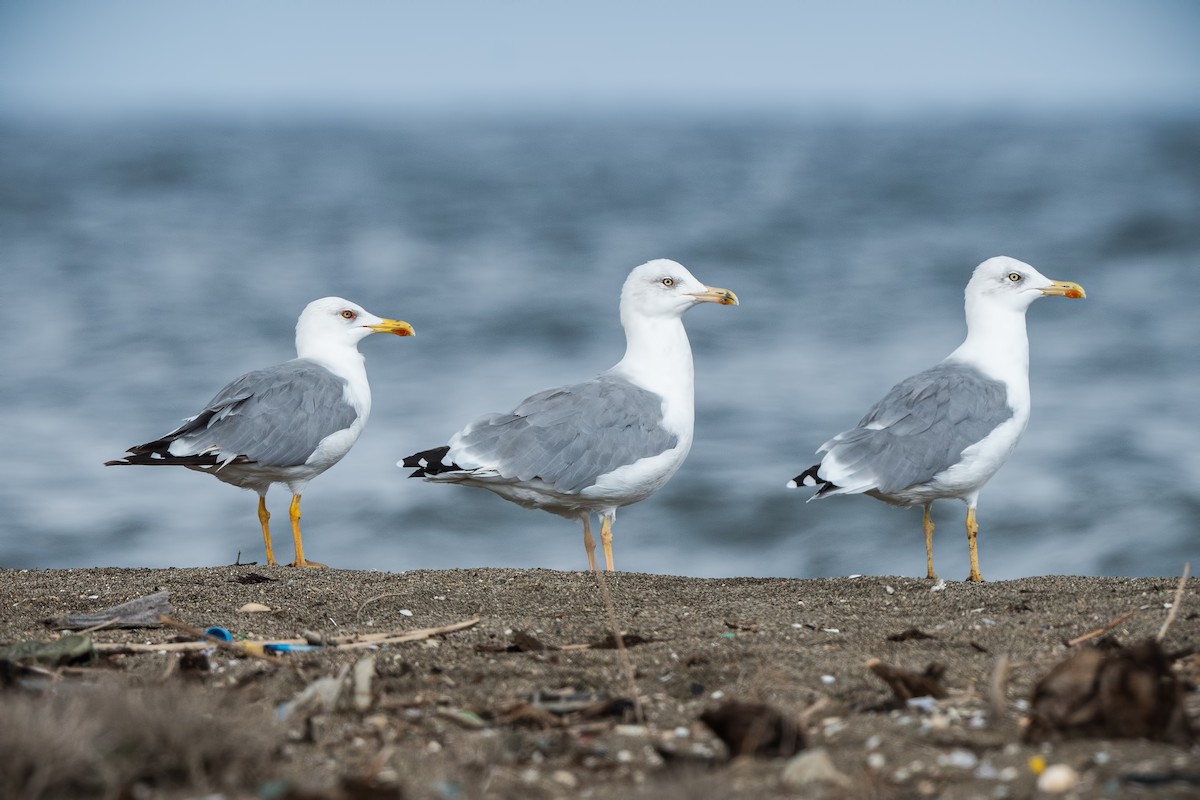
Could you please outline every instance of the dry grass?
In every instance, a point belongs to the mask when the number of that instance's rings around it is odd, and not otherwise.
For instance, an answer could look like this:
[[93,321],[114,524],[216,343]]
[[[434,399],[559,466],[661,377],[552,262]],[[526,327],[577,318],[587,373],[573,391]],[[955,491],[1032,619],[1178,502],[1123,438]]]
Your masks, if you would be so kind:
[[51,798],[105,798],[162,793],[184,787],[209,791],[254,787],[271,777],[273,755],[283,734],[262,706],[238,707],[236,694],[214,693],[176,684],[170,686],[135,689],[114,686],[60,687],[60,693],[46,698],[12,693],[0,696],[0,797],[28,800]]

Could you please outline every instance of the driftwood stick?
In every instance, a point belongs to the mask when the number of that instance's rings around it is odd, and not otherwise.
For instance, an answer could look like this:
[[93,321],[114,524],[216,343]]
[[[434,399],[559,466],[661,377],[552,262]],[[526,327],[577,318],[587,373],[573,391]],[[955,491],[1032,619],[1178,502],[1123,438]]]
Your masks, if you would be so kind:
[[618,659],[627,682],[634,708],[634,716],[637,723],[644,723],[645,718],[638,692],[636,681],[636,674],[622,635],[614,603],[611,596],[604,573],[598,569],[593,572],[600,589],[610,627],[612,631],[618,652]]
[[379,634],[369,634],[358,637],[337,637],[348,641],[338,642],[333,646],[337,649],[358,649],[385,644],[396,644],[427,639],[436,636],[467,629],[476,625],[482,620],[479,616],[467,620],[433,628],[421,629],[401,633]]
[[[205,635],[201,630],[173,621],[172,627],[197,637],[198,641],[151,643],[132,643],[98,642],[94,646],[98,652],[115,653],[182,652],[203,650],[215,646],[223,646],[227,649],[279,663],[280,659],[254,652],[244,645],[259,647],[270,644],[300,645],[309,644],[308,640],[302,638],[246,640],[240,643],[225,642]],[[478,624],[482,618],[476,617],[439,627],[400,632],[339,636],[333,640],[327,649],[359,649],[375,645],[401,643],[421,640],[470,628]]]
[[1164,622],[1156,638],[1158,642],[1162,642],[1179,611],[1182,601],[1187,579],[1190,573],[1190,562],[1186,562],[1183,568],[1180,580],[1177,586],[1172,605]]
[[999,726],[1007,721],[1007,690],[1011,666],[1010,659],[1005,653],[998,657],[990,677],[987,694],[988,701],[991,712],[991,721],[994,726]]
[[1136,612],[1136,608],[1127,612],[1112,620],[1103,626],[1066,642],[1066,647],[1072,647],[1084,642],[1103,635],[1128,620]]

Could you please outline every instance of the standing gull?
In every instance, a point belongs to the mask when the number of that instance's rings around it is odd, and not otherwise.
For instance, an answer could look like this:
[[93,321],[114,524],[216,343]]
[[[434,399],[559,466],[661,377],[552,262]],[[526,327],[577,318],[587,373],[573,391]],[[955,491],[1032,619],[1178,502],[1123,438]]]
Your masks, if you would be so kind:
[[940,364],[900,382],[864,416],[854,429],[840,433],[821,446],[822,460],[789,482],[788,487],[819,486],[812,499],[833,495],[863,493],[897,506],[924,505],[923,526],[927,555],[927,578],[936,579],[932,555],[933,524],[929,512],[934,499],[958,498],[967,505],[966,525],[970,559],[969,581],[981,581],[977,554],[975,509],[980,490],[1009,457],[1025,429],[1029,417],[1028,344],[1024,313],[1032,302],[1042,296],[1085,297],[1084,289],[1074,282],[1051,281],[1023,262],[1004,256],[989,259],[977,267],[965,290],[967,339]]
[[286,483],[293,495],[289,510],[295,549],[294,567],[324,566],[304,558],[300,528],[300,499],[308,482],[338,462],[349,451],[361,433],[371,410],[371,396],[363,357],[357,350],[358,341],[376,332],[412,336],[414,331],[407,322],[378,318],[357,305],[339,297],[327,297],[311,302],[300,315],[296,327],[296,359],[242,375],[219,391],[200,412],[162,438],[131,448],[128,456],[105,465],[176,465],[207,473],[227,483],[259,493],[258,513],[269,565],[275,565],[265,498],[271,483]]
[[684,461],[693,440],[694,415],[692,354],[681,316],[701,301],[735,306],[738,301],[733,292],[703,285],[680,264],[660,258],[635,268],[623,284],[619,315],[628,340],[624,358],[612,368],[585,382],[544,390],[525,399],[512,412],[485,414],[454,435],[449,444],[406,457],[399,466],[417,468],[409,477],[482,487],[526,508],[539,508],[582,523],[589,568],[596,570],[590,514],[598,514],[607,571],[613,571],[612,525],[618,508],[643,500],[663,486]]

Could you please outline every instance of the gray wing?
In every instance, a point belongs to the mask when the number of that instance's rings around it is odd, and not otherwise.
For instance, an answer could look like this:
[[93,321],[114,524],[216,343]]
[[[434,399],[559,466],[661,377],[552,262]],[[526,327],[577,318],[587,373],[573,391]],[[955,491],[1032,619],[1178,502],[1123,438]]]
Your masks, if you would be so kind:
[[676,446],[678,438],[662,426],[662,397],[609,374],[583,383],[547,390],[529,397],[510,413],[486,415],[473,423],[452,439],[450,457],[463,468],[495,469],[502,477],[524,481],[539,478],[563,493],[576,493],[594,484],[598,477],[643,458],[655,456]]
[[172,455],[178,456],[214,453],[218,463],[241,455],[247,460],[271,466],[296,466],[304,463],[325,437],[350,427],[357,417],[356,411],[344,398],[346,381],[319,364],[307,359],[295,359],[283,364],[245,374],[227,385],[209,401],[202,412],[162,439],[134,448],[131,452],[158,450],[177,442]]
[[848,473],[869,473],[874,479],[876,489],[886,494],[929,481],[932,477],[957,463],[965,449],[981,440],[1013,414],[1004,383],[989,378],[973,367],[963,364],[945,362],[900,382],[869,410],[855,429],[840,434],[821,448],[834,455],[841,469]]

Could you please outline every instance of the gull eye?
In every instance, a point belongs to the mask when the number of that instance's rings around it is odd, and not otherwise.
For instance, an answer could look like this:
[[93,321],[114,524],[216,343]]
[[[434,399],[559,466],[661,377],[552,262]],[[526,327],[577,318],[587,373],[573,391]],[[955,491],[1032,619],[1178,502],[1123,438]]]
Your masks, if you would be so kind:
[[671,287],[675,285],[675,280],[670,277],[665,277],[661,279],[661,284],[665,287]]
[[347,320],[352,320],[356,318],[357,314],[353,310],[345,309],[340,312],[341,317]]
[[1020,273],[1016,272],[1010,272],[1007,277],[1011,282],[1016,283],[1020,282],[1023,277]]

